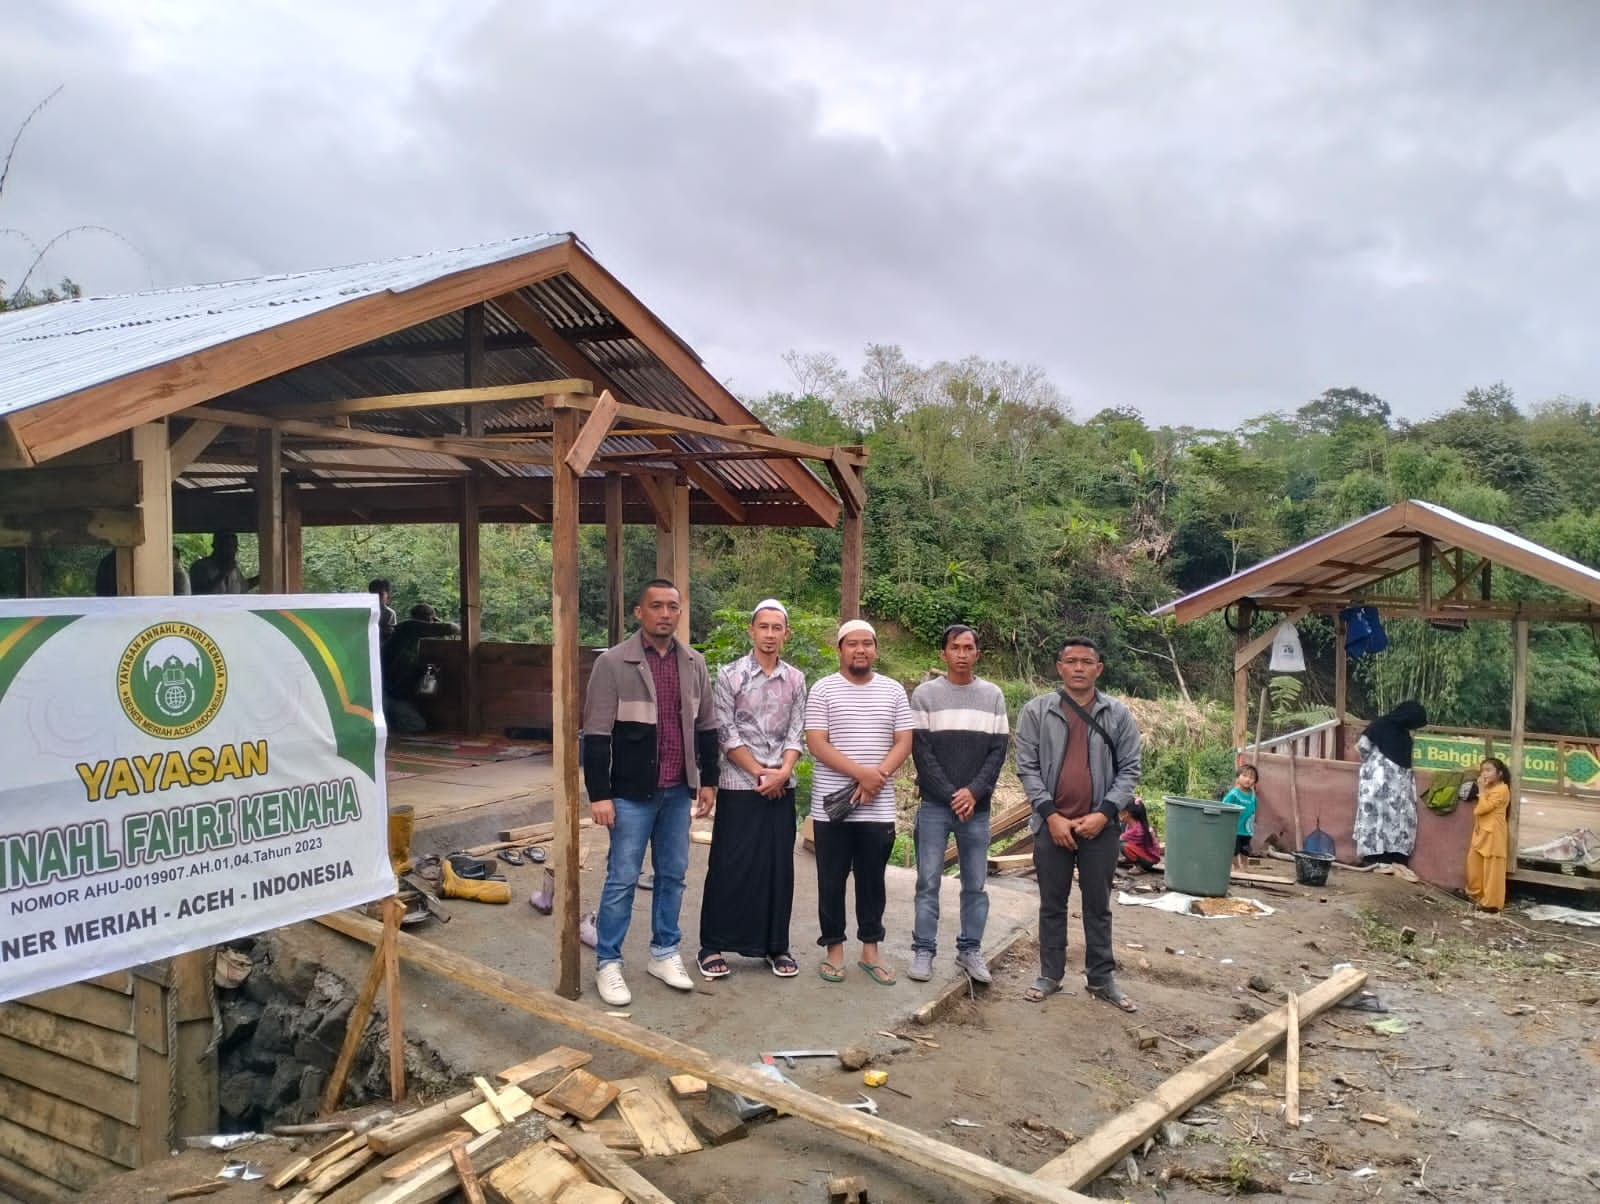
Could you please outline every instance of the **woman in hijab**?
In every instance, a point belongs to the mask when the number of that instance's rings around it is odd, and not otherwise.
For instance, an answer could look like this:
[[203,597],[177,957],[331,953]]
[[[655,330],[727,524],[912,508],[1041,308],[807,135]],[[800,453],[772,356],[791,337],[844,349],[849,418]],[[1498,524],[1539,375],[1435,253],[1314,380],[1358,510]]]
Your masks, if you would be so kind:
[[1417,794],[1412,770],[1413,732],[1427,724],[1426,712],[1420,703],[1410,699],[1371,723],[1358,741],[1361,759],[1353,840],[1364,864],[1387,863],[1407,868],[1415,843],[1417,828]]

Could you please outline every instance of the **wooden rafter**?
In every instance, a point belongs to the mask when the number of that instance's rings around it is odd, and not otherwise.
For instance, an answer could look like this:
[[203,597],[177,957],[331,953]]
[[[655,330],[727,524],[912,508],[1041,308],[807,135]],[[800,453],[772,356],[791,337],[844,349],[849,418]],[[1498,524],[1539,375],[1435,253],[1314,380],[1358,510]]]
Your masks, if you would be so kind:
[[[618,417],[643,422],[654,422],[683,434],[715,438],[739,445],[782,453],[785,457],[815,460],[824,463],[837,463],[857,467],[865,464],[866,456],[862,453],[839,447],[829,447],[784,438],[759,431],[737,430],[723,426],[719,423],[630,405],[617,406]],[[598,402],[586,398],[567,396],[551,398],[548,404],[553,409],[569,408],[587,412],[593,410]]]
[[[520,326],[568,371],[585,372],[604,390],[609,391],[620,400],[626,400],[628,394],[596,367],[574,346],[548,324],[535,306],[515,292],[495,298],[495,304],[510,318]],[[701,466],[692,466],[687,470],[691,481],[738,524],[747,521],[744,505],[711,473]],[[669,438],[656,437],[659,445],[674,446]]]
[[618,404],[614,396],[609,390],[604,390],[598,399],[594,407],[573,439],[564,460],[568,467],[579,476],[586,472],[603,442],[608,436],[617,414]]
[[193,464],[224,428],[221,423],[204,420],[194,420],[183,433],[172,440],[169,454],[170,472],[174,480]]

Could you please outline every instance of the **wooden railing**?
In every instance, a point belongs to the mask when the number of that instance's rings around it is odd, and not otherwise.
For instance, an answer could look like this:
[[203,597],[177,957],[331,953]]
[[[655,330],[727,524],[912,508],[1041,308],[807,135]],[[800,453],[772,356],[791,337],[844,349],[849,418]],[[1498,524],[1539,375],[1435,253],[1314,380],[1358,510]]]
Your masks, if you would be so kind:
[[1320,759],[1337,759],[1336,740],[1340,722],[1337,718],[1331,718],[1318,724],[1249,744],[1240,749],[1240,755],[1246,757],[1268,753]]

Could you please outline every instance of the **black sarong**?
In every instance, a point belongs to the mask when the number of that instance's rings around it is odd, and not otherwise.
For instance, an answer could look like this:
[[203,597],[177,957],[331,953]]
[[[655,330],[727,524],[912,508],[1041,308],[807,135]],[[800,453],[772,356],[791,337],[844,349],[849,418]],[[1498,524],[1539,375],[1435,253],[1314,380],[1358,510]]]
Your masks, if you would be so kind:
[[795,793],[788,789],[777,799],[769,799],[754,791],[719,789],[707,872],[701,904],[700,943],[701,949],[760,958],[789,952],[789,933],[794,887]]

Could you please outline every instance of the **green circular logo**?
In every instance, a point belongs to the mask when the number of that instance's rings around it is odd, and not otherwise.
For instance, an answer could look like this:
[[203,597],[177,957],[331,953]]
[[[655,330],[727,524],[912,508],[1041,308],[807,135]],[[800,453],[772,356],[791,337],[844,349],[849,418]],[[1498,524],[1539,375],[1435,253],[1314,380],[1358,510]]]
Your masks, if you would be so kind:
[[181,622],[167,622],[143,630],[125,649],[118,667],[118,695],[125,714],[141,731],[158,738],[176,740],[191,736],[209,724],[220,710],[227,688],[227,667],[214,640],[195,626]]

